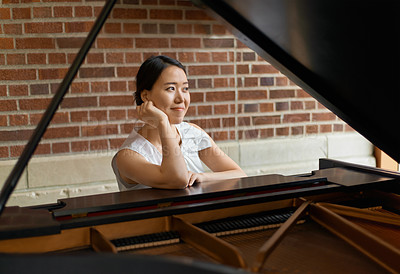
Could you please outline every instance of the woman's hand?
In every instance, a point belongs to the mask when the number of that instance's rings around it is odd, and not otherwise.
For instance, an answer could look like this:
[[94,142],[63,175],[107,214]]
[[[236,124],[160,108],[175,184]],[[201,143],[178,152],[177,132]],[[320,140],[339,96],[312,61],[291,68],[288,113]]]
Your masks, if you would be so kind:
[[188,171],[189,177],[189,181],[187,187],[190,187],[191,186],[196,182],[200,183],[204,181],[204,174],[202,173],[195,173],[191,171]]
[[143,121],[147,124],[154,128],[158,127],[162,121],[168,121],[168,116],[162,111],[155,106],[153,102],[148,100],[148,101],[143,102],[141,105],[136,107],[137,115],[138,113],[138,118]]

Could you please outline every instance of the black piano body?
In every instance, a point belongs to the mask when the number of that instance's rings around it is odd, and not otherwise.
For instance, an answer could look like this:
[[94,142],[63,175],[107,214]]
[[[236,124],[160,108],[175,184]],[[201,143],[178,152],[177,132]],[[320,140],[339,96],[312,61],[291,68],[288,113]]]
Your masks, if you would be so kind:
[[[325,159],[320,159],[320,169],[307,174],[289,176],[265,175],[198,185],[182,190],[166,190],[148,189],[59,200],[57,204],[29,208],[3,207],[0,221],[0,271],[24,271],[23,262],[30,262],[30,266],[24,270],[32,273],[59,270],[66,272],[82,270],[99,273],[114,269],[121,273],[129,271],[134,267],[140,272],[153,271],[173,272],[191,269],[194,273],[279,272],[367,272],[400,272],[400,238],[397,231],[400,225],[400,200],[399,173]],[[400,160],[400,147],[393,132],[393,125],[400,94],[389,84],[377,87],[369,79],[381,76],[380,71],[366,69],[368,65],[381,68],[394,79],[398,77],[399,42],[397,33],[398,3],[394,1],[301,1],[203,1],[194,2],[225,22],[240,39],[368,139],[395,159]],[[3,194],[12,192],[20,173],[33,151],[80,65],[94,38],[116,1],[108,1],[80,53],[56,94],[52,107],[43,118],[11,178],[2,190],[1,201],[5,199]],[[26,254],[51,252],[54,260],[44,266],[47,256]],[[374,52],[380,55],[367,64],[366,57]],[[154,255],[164,255],[173,259],[156,259]],[[108,255],[104,253],[124,253],[116,255]],[[219,263],[230,266],[226,268]]]
[[[203,271],[210,265],[203,263],[223,264],[233,268],[213,270],[218,272],[243,270],[259,272],[280,271],[334,272],[343,271],[378,273],[382,271],[399,271],[400,241],[397,231],[400,222],[397,214],[400,210],[398,173],[326,159],[320,159],[320,169],[311,173],[294,176],[266,175],[201,184],[182,190],[168,190],[146,189],[60,200],[58,204],[29,208],[9,207],[2,214],[0,235],[0,253],[15,254],[1,257],[7,270],[16,268],[24,258],[41,261],[46,257],[29,256],[16,254],[42,254],[55,253],[55,260],[60,262],[69,258],[73,261],[86,256],[91,262],[95,250],[102,254],[115,253],[124,256],[115,260],[115,264],[129,255],[143,264],[149,260],[144,255],[161,255],[172,258],[171,264],[179,258],[194,259],[194,268],[199,267]],[[91,270],[97,272],[101,264]],[[113,257],[109,257],[109,263],[113,264]],[[37,272],[44,270],[38,265]]]

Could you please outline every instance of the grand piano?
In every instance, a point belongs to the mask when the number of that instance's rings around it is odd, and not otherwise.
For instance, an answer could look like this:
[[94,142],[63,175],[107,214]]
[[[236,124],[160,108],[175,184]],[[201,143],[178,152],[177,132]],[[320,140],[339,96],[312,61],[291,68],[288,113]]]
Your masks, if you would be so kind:
[[[70,273],[74,271],[89,273],[159,272],[164,273],[181,272],[206,273],[286,272],[329,273],[345,272],[366,273],[400,272],[400,173],[322,158],[319,169],[306,174],[286,176],[273,174],[201,184],[182,190],[147,189],[58,200],[56,204],[32,207],[5,207],[6,202],[97,34],[106,20],[116,1],[106,1],[103,9],[50,105],[0,193],[0,273]],[[193,0],[194,3],[228,26],[237,37],[396,161],[400,162],[400,145],[394,133],[400,94],[395,81],[400,74],[399,1],[382,1],[253,0]],[[392,81],[373,81],[381,77]]]

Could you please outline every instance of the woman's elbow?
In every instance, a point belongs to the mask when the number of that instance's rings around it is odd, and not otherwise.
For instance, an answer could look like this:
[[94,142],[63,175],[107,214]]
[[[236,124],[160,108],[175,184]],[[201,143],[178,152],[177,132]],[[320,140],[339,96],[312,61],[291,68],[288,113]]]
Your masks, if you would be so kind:
[[183,189],[187,187],[189,178],[188,177],[188,176],[179,175],[179,174],[174,175],[172,174],[168,174],[170,175],[164,177],[163,179],[153,186],[154,187],[164,189]]
[[187,187],[189,179],[188,176],[177,176],[173,178],[170,178],[169,180],[169,184],[174,188],[179,189],[183,189]]
[[248,177],[248,175],[241,169],[243,168],[237,167],[231,170],[232,177],[233,175],[235,178],[239,178]]
[[239,171],[239,176],[240,178],[247,177],[249,176],[241,169]]

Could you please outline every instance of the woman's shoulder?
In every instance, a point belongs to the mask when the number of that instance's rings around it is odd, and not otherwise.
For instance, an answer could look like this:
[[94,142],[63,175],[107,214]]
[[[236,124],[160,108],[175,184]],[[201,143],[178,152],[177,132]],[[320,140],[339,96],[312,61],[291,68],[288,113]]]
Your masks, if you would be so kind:
[[207,134],[201,127],[193,123],[185,122],[183,122],[178,125],[176,125],[181,133],[183,133],[183,135],[188,135],[186,134],[193,135],[191,134],[198,135],[203,135]]

